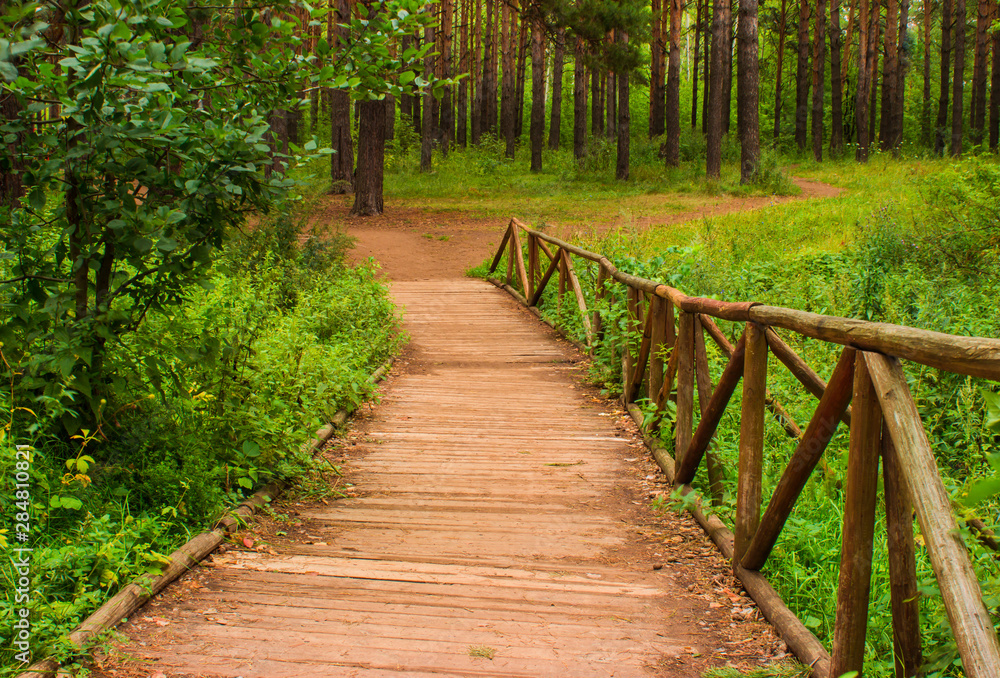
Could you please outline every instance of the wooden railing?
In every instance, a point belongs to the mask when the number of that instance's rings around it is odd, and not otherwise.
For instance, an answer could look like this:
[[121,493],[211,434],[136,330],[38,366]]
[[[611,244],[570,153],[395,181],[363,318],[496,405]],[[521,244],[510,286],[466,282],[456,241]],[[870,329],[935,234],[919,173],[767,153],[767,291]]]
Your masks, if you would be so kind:
[[[956,373],[1000,381],[1000,340],[950,335],[902,326],[840,318],[748,302],[732,302],[687,296],[675,288],[621,272],[606,258],[511,220],[490,269],[492,275],[506,254],[506,280],[490,279],[534,311],[552,275],[558,274],[559,300],[572,288],[587,345],[593,351],[604,339],[601,314],[595,310],[613,282],[627,286],[627,320],[635,341],[621,340],[623,399],[638,420],[636,402],[644,388],[655,414],[662,413],[668,399],[675,400],[674,457],[648,437],[654,456],[670,482],[690,496],[697,469],[705,460],[712,497],[721,496],[721,464],[712,451],[712,438],[741,379],[743,383],[739,436],[739,463],[734,524],[731,530],[715,515],[707,515],[696,492],[691,511],[731,563],[736,576],[798,657],[820,678],[836,678],[849,671],[862,671],[868,617],[880,457],[884,484],[896,677],[915,676],[922,662],[913,520],[915,512],[967,677],[1000,678],[1000,646],[929,442],[899,361],[903,359]],[[787,607],[759,571],[766,562],[804,486],[841,421],[850,427],[843,519],[842,546],[832,648],[831,653]],[[767,389],[768,353],[772,353],[819,402],[804,433]],[[764,425],[768,409],[798,443],[767,505],[762,504]],[[843,346],[829,382],[824,382],[779,335],[776,328]],[[573,256],[599,265],[591,308],[574,269]],[[705,333],[717,344],[728,362],[713,388],[705,344]],[[746,323],[740,340],[733,346],[713,319]],[[694,388],[698,389],[700,420],[694,428]]]

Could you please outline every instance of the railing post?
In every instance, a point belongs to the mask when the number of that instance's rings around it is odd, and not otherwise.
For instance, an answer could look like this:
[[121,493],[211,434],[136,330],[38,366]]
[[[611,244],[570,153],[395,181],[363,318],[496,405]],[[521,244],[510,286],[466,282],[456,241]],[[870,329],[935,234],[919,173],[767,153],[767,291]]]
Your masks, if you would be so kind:
[[511,287],[513,280],[515,249],[515,243],[514,230],[517,227],[512,224],[510,227],[510,233],[507,241],[508,245],[508,253],[506,271],[506,284]]
[[[695,327],[695,370],[698,392],[700,413],[703,418],[706,414],[713,391],[713,387],[709,367],[703,327],[699,313]],[[722,504],[724,496],[724,470],[710,443],[709,447],[705,453],[705,458],[712,504],[718,506]]]
[[679,319],[678,335],[676,347],[677,353],[677,384],[675,434],[675,467],[679,466],[692,438],[694,385],[694,333],[695,321],[694,314],[687,312],[681,312]]
[[662,354],[666,346],[666,307],[670,303],[654,294],[650,300],[650,306],[649,311],[652,323],[651,328],[651,343],[649,361],[649,371],[647,396],[651,402],[655,402],[663,384],[664,370],[664,363]]
[[919,622],[919,604],[917,587],[912,508],[898,456],[887,427],[883,425],[881,445],[888,540],[888,552],[895,666],[895,678],[911,678],[916,675],[923,662]]
[[855,363],[853,394],[853,410],[845,491],[842,545],[832,657],[832,676],[838,676],[851,671],[862,672],[863,668],[870,591],[882,414],[866,361],[859,355]]
[[739,442],[739,470],[735,524],[734,565],[740,563],[758,527],[760,519],[767,366],[768,352],[764,326],[749,321],[746,327],[746,344],[744,364],[743,390]]
[[598,262],[598,273],[595,292],[595,307],[593,313],[593,328],[595,339],[595,346],[597,341],[603,340],[604,334],[603,323],[600,311],[601,305],[605,297],[604,283],[607,278],[607,273],[604,265]]
[[538,240],[535,235],[529,233],[528,248],[528,267],[527,280],[529,289],[525,291],[525,298],[529,299],[533,298],[539,270],[538,253]]
[[628,285],[627,290],[627,306],[626,329],[622,343],[623,403],[626,407],[630,404],[633,391],[632,381],[634,369],[634,360],[631,350],[631,339],[636,330],[637,322],[639,291]]

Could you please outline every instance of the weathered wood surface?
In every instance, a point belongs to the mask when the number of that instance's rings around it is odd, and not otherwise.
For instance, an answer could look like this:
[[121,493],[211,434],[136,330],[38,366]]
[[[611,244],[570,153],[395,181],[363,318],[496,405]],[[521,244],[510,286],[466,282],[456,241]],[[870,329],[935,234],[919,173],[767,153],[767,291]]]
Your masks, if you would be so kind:
[[[656,667],[668,657],[712,652],[720,641],[690,622],[709,614],[708,601],[694,600],[670,575],[628,555],[629,536],[620,498],[631,481],[623,457],[638,455],[618,435],[608,412],[581,392],[567,348],[524,314],[505,293],[476,280],[397,283],[394,296],[406,310],[406,328],[413,340],[409,369],[392,383],[372,418],[363,424],[365,438],[344,468],[360,495],[311,512],[313,544],[277,544],[279,555],[237,552],[218,558],[203,587],[181,602],[165,627],[154,626],[127,649],[169,675],[269,677],[334,675],[341,676],[688,676]],[[469,656],[475,646],[495,649],[493,660]]]

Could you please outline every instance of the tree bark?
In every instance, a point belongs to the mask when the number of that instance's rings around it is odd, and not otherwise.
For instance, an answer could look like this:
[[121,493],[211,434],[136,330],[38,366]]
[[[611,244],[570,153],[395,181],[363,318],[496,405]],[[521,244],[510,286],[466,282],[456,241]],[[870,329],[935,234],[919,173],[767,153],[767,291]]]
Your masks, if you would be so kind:
[[813,153],[815,161],[821,161],[823,152],[824,112],[825,78],[826,11],[825,0],[816,0],[814,47],[813,52],[812,95],[813,99],[812,114],[812,131]]
[[953,17],[953,0],[942,0],[942,35],[940,55],[940,87],[936,125],[935,149],[938,154],[943,154],[945,146],[945,133],[948,117],[950,86],[950,74],[952,43],[951,37],[954,24]]
[[694,28],[694,51],[692,65],[692,84],[691,129],[697,128],[698,112],[698,103],[700,52],[701,47],[700,40],[702,32],[703,12],[703,6],[706,0],[696,0],[696,18]]
[[[618,98],[617,147],[616,179],[623,181],[629,179],[630,159],[630,112],[629,89],[629,74],[624,71],[617,76]],[[617,41],[623,45],[628,43],[628,35],[622,31],[616,31]]]
[[666,102],[665,115],[666,119],[665,158],[666,165],[675,166],[679,164],[680,111],[680,33],[682,17],[682,11],[681,0],[664,0],[670,4],[670,27],[668,69],[666,89]]
[[965,0],[955,0],[954,56],[954,73],[953,78],[951,152],[951,156],[958,157],[962,154],[963,136],[963,105],[965,52],[966,6]]
[[364,216],[373,216],[383,213],[383,181],[386,107],[384,101],[370,100],[361,102],[359,122],[357,181],[354,204],[351,210],[351,215]]
[[731,127],[733,73],[733,54],[734,38],[732,10],[733,0],[728,0],[723,6],[724,31],[723,60],[723,73],[724,77],[722,107],[722,128],[723,134],[728,134]]
[[810,9],[808,0],[800,0],[800,6],[798,27],[796,89],[795,141],[800,151],[804,151],[807,146],[807,128],[809,105],[810,73],[809,64],[809,27]]
[[[782,98],[782,76],[787,26],[787,0],[781,0],[781,7],[779,17],[779,30],[777,60],[776,72],[773,137],[776,141],[780,138],[781,122]],[[831,0],[833,4],[838,0]]]
[[896,64],[896,78],[893,89],[893,96],[891,108],[890,133],[890,145],[892,149],[898,150],[902,142],[904,120],[905,92],[906,77],[908,68],[907,50],[905,45],[908,27],[909,11],[909,0],[901,0],[900,5],[899,32],[896,44],[897,53]]
[[982,144],[984,137],[986,97],[987,62],[990,43],[989,42],[988,30],[992,17],[992,11],[990,5],[990,0],[978,0],[977,5],[977,17],[975,37],[974,66],[972,84],[972,93],[970,117],[970,134],[973,145]]
[[831,60],[831,126],[830,147],[831,153],[839,155],[843,149],[844,143],[843,104],[843,83],[841,67],[841,53],[840,0],[831,0],[830,9],[830,38]]
[[513,49],[513,33],[511,23],[512,7],[504,1],[502,5],[501,31],[502,75],[500,126],[501,136],[505,142],[505,157],[513,160],[515,153],[515,131],[514,122],[515,100],[515,59]]
[[932,109],[931,92],[931,30],[933,18],[933,10],[935,3],[931,0],[923,0],[922,4],[923,18],[922,24],[923,40],[923,104],[921,112],[921,137],[925,145],[930,146],[934,143],[934,136],[931,120]]
[[[992,64],[989,109],[989,148],[995,152],[1000,141],[1000,32],[992,33]],[[991,0],[992,20],[995,21],[998,17],[998,6],[996,0]]]
[[[452,74],[453,17],[454,0],[447,0],[442,3],[441,54],[439,69],[442,79],[450,79]],[[444,86],[440,106],[441,148],[445,155],[450,150],[455,138],[455,126],[454,95],[452,86]]]
[[[468,111],[469,96],[468,98],[469,77],[461,79],[459,83],[457,102],[456,129],[456,144],[464,149],[467,145]],[[469,49],[470,0],[463,0],[461,7],[461,20],[459,68],[459,74],[470,73]]]
[[527,56],[529,50],[528,39],[528,23],[522,19],[519,23],[518,58],[517,69],[516,102],[515,125],[515,137],[519,140],[523,132],[524,110]]
[[531,26],[532,36],[532,97],[530,126],[531,162],[531,172],[538,172],[542,171],[542,154],[544,138],[545,112],[544,86],[545,82],[544,41],[544,33],[539,19],[534,18]]
[[473,145],[479,145],[482,129],[482,109],[483,105],[482,96],[483,83],[480,56],[482,52],[482,25],[480,0],[474,0],[472,9],[473,21],[473,41],[471,59],[471,70],[469,78],[472,89],[471,95],[470,118],[470,140]]
[[759,166],[760,152],[759,104],[758,15],[758,0],[740,0],[738,12],[738,28],[737,63],[738,84],[737,95],[739,134],[741,145],[741,184],[750,183],[756,178]]
[[664,133],[664,62],[665,44],[663,32],[664,1],[670,4],[671,0],[651,0],[651,33],[650,48],[651,52],[649,94],[649,114],[648,135],[651,139]]
[[[10,162],[9,166],[0,165],[0,207],[13,208],[24,194],[24,189],[21,174],[22,164],[21,159],[23,133],[17,133],[13,141],[7,144],[7,152]],[[16,97],[12,92],[5,90],[0,90],[0,125],[14,123],[19,119],[22,108]],[[0,10],[4,6],[0,4]]]
[[584,59],[584,44],[582,38],[576,37],[575,41],[574,56],[574,157],[578,160],[586,156],[587,98],[587,77]]
[[496,0],[486,0],[486,24],[484,32],[483,61],[483,74],[481,124],[481,134],[496,134],[497,120],[497,57],[495,27],[496,22],[494,18]]
[[565,28],[560,27],[557,32],[553,60],[552,83],[551,93],[552,99],[550,110],[550,122],[548,146],[551,150],[559,150],[561,134],[562,91],[565,54]]
[[870,141],[869,134],[869,105],[870,87],[869,40],[870,18],[871,12],[869,6],[871,0],[860,0],[860,13],[858,19],[858,80],[855,109],[857,138],[858,142],[856,158],[859,162],[867,162],[868,158]]
[[886,7],[886,26],[884,36],[884,46],[880,127],[879,135],[883,151],[893,148],[891,137],[892,113],[892,107],[895,96],[895,88],[898,84],[898,52],[896,43],[899,26],[899,0],[887,0]]
[[722,104],[724,79],[723,68],[724,62],[723,53],[726,42],[724,38],[724,8],[730,0],[714,0],[712,23],[710,83],[707,127],[706,176],[711,179],[718,179],[721,175]]
[[[714,19],[709,19],[710,0],[704,0],[705,4],[703,20],[703,72],[704,70],[702,97],[702,133],[707,135],[708,125],[711,83],[712,45],[714,32]],[[714,17],[714,6],[712,12]]]
[[[424,113],[422,121],[421,138],[421,163],[420,168],[422,172],[429,172],[432,167],[432,158],[434,126],[431,114],[433,96],[430,87],[426,87],[423,96],[423,105]],[[434,74],[434,61],[433,50],[424,57],[424,73]],[[433,26],[426,26],[425,31],[424,43],[434,44],[435,34]]]
[[604,113],[603,110],[603,96],[601,90],[601,74],[598,68],[591,68],[591,134],[596,137],[603,134]]
[[[618,81],[617,74],[610,70],[607,72],[606,81],[607,85],[606,90],[606,124],[605,129],[606,135],[609,139],[616,137],[617,114],[617,93]],[[614,35],[610,38],[614,41]]]

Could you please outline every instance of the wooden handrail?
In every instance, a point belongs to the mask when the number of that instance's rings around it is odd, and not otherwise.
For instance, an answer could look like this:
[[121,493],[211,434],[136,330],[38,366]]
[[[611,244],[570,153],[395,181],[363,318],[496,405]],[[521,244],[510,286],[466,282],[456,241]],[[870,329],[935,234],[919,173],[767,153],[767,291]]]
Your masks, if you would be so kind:
[[[492,279],[537,315],[549,278],[559,270],[559,299],[569,284],[574,294],[590,350],[610,340],[623,342],[612,355],[622,355],[623,402],[641,427],[645,419],[633,402],[646,392],[655,411],[645,435],[660,424],[668,398],[676,399],[673,440],[676,458],[647,438],[655,461],[683,495],[697,494],[690,486],[705,458],[713,496],[721,496],[721,468],[709,451],[715,431],[734,392],[742,381],[736,516],[732,532],[716,517],[703,514],[698,496],[690,511],[727,557],[732,558],[734,572],[768,618],[818,678],[832,678],[849,671],[861,671],[867,625],[879,462],[882,458],[890,548],[889,568],[895,651],[899,670],[908,675],[922,662],[911,508],[918,518],[966,673],[971,678],[1000,677],[1000,648],[967,551],[956,529],[956,520],[898,358],[968,376],[1000,380],[1000,339],[957,336],[897,325],[822,315],[752,302],[734,302],[689,296],[670,286],[620,271],[609,259],[529,227],[513,218],[490,269],[493,273],[507,251],[507,284]],[[832,656],[787,608],[760,572],[814,468],[825,464],[822,455],[840,421],[851,428],[837,608]],[[762,515],[763,417],[767,408],[798,443]],[[767,388],[769,352],[820,402],[804,433]],[[845,347],[827,384],[776,332],[774,327]],[[627,286],[625,336],[605,326],[603,303],[608,279]],[[598,264],[595,307],[589,308],[570,255]],[[710,336],[728,362],[713,390],[703,333]],[[712,318],[744,323],[746,329],[735,347]],[[551,261],[541,276],[537,250],[542,249]],[[526,269],[519,231],[527,233],[528,265]],[[694,427],[696,384],[699,420]],[[515,274],[524,294],[511,286]],[[545,243],[556,247],[554,256]]]

